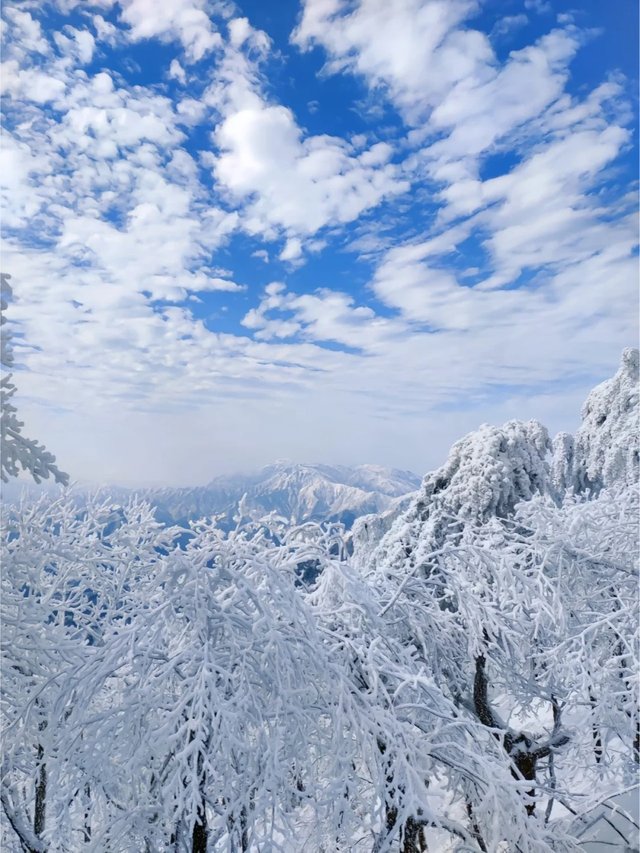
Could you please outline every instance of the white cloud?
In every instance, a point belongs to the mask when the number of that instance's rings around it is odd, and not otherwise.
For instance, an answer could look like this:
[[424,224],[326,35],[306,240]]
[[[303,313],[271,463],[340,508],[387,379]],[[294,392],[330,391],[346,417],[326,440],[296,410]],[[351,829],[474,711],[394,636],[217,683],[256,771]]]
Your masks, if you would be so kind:
[[190,288],[194,290],[224,291],[231,292],[246,290],[246,286],[238,284],[231,280],[214,276],[209,278],[203,278],[203,286]]
[[539,14],[551,13],[552,9],[552,6],[549,0],[525,0],[524,5],[527,10],[531,10]]
[[[434,0],[407,0],[393,4],[364,0],[351,4],[341,0],[305,0],[301,20],[291,39],[303,49],[320,44],[328,54],[327,69],[332,72],[347,71],[362,76],[373,93],[382,92],[395,105],[411,128],[406,139],[417,153],[405,163],[406,174],[419,182],[427,176],[443,189],[441,197],[449,204],[448,215],[469,215],[482,203],[478,196],[482,158],[489,153],[539,142],[550,129],[547,119],[567,111],[565,90],[569,64],[586,36],[570,24],[547,33],[535,43],[510,53],[504,62],[500,63],[486,34],[469,25],[480,7],[475,0],[453,0],[447,4]],[[501,20],[501,25],[523,23],[523,15]]]
[[293,261],[299,259],[302,255],[302,241],[298,238],[289,238],[279,256],[280,260],[287,261]]
[[65,90],[64,82],[34,68],[21,69],[16,60],[10,59],[0,64],[0,93],[4,96],[8,95],[14,98],[24,98],[38,104],[44,104],[58,99]]
[[210,51],[221,46],[222,40],[211,19],[211,5],[205,0],[175,0],[159,3],[155,0],[119,0],[122,8],[120,19],[131,27],[130,35],[133,40],[139,40],[159,37],[164,40],[179,39],[184,49],[186,57],[189,61],[196,62],[200,60]]
[[527,24],[529,19],[526,14],[522,13],[514,15],[507,15],[497,21],[491,32],[491,36],[495,38],[502,38],[508,35]]
[[[243,207],[242,220],[244,228],[250,233],[273,239],[283,233],[288,239],[280,257],[284,260],[293,260],[302,254],[302,241],[326,227],[351,222],[386,198],[406,191],[409,185],[391,161],[393,151],[390,145],[378,142],[362,152],[344,139],[327,135],[307,136],[297,123],[293,112],[283,105],[270,103],[263,94],[259,62],[269,45],[264,35],[252,29],[245,19],[235,19],[230,23],[231,41],[205,99],[220,112],[222,119],[214,131],[214,139],[219,150],[208,159],[220,187],[225,189],[232,200]],[[256,61],[250,60],[242,51],[246,46],[259,55]]]
[[[556,138],[539,147],[509,173],[486,181],[470,180],[454,184],[442,193],[447,205],[439,236],[420,243],[412,243],[390,250],[379,265],[372,283],[375,294],[387,305],[400,311],[408,322],[427,324],[433,330],[461,330],[468,334],[470,343],[490,329],[501,336],[505,328],[517,329],[521,338],[535,337],[535,328],[544,329],[544,340],[551,353],[561,353],[564,342],[601,324],[610,324],[611,338],[620,341],[618,317],[621,305],[634,306],[635,295],[633,250],[637,243],[637,228],[632,205],[605,206],[592,187],[601,180],[601,171],[617,157],[630,138],[627,130],[600,120],[599,127],[593,126],[593,115],[588,111],[576,114],[580,120]],[[472,287],[465,283],[456,258],[457,247],[473,236],[489,255],[485,276]],[[518,359],[516,337],[507,361],[512,366]],[[513,287],[523,272],[534,277],[532,282]],[[629,336],[633,336],[633,321],[622,324]],[[453,216],[462,219],[454,228],[447,225]],[[597,281],[597,274],[606,278],[606,287]]]
[[[32,16],[28,10],[5,4],[3,11],[4,18],[12,27],[13,51],[23,58],[28,55],[39,54],[46,56],[51,52],[51,47],[43,34],[40,22]],[[3,21],[3,26],[7,25]]]
[[235,18],[230,20],[228,25],[230,41],[231,45],[235,48],[241,48],[247,41],[255,39],[256,37],[263,40],[263,43],[266,47],[266,34],[261,34],[252,28],[247,18]]
[[[538,116],[562,93],[566,80],[566,65],[575,53],[579,43],[577,36],[567,31],[555,31],[544,37],[536,44],[511,53],[508,62],[500,69],[486,68],[482,74],[472,75],[458,82],[444,97],[431,114],[427,128],[431,131],[449,130],[448,136],[429,146],[428,157],[446,159],[471,158],[489,149],[492,144],[523,123]],[[528,97],[522,97],[525,90]]]
[[281,229],[293,235],[312,235],[328,224],[346,223],[358,218],[362,212],[375,206],[386,196],[403,192],[409,187],[392,164],[374,165],[367,161],[372,152],[355,154],[344,140],[329,136],[304,138],[291,112],[284,107],[264,105],[257,109],[245,109],[234,113],[224,120],[215,136],[222,152],[215,161],[215,173],[218,181],[239,201],[248,201],[245,214],[246,229],[253,233],[274,233],[272,229]]
[[119,34],[118,29],[114,24],[106,20],[102,15],[96,14],[92,16],[91,20],[96,33],[96,39],[112,46],[116,44]]
[[[118,12],[118,21],[126,26],[119,33],[133,42],[155,38],[166,42],[175,41],[180,43],[184,51],[185,59],[189,62],[197,62],[222,45],[222,39],[214,22],[215,16],[228,16],[229,5],[222,0],[171,0],[167,3],[154,0],[91,0],[92,11],[98,9],[108,12],[115,8]],[[25,43],[24,39],[33,38],[38,34],[34,25],[29,22],[30,15],[9,9],[5,12],[15,23],[23,28],[25,35],[22,41],[30,52],[33,46]],[[95,14],[91,17],[99,39],[112,43],[117,36],[115,27],[101,15]],[[51,0],[62,14],[67,14],[86,5],[84,0]],[[80,56],[87,55],[89,38],[82,34],[83,45],[79,45]],[[32,8],[37,9],[40,3],[29,0]]]
[[175,79],[184,86],[186,83],[186,73],[184,69],[178,60],[174,58],[170,64],[168,75],[171,79]]
[[381,0],[359,0],[354,6],[341,0],[304,0],[302,19],[291,37],[294,42],[305,50],[316,44],[322,45],[329,54],[328,70],[335,72],[348,69],[364,77],[372,87],[385,86],[394,102],[410,120],[417,121],[430,109],[437,105],[456,83],[470,78],[474,79],[492,64],[493,53],[487,37],[480,32],[459,26],[480,7],[476,0],[450,0],[445,3],[438,0],[404,0],[398,3],[388,3]]
[[[8,115],[20,117],[4,132],[2,181],[5,233],[3,260],[16,278],[16,299],[11,313],[36,349],[26,350],[22,392],[29,399],[53,402],[56,407],[103,409],[114,404],[151,406],[166,397],[169,406],[211,385],[217,350],[225,363],[235,348],[224,345],[185,309],[171,310],[165,302],[180,301],[201,291],[218,292],[221,305],[245,288],[212,265],[212,253],[237,226],[237,215],[214,206],[200,182],[198,165],[181,145],[185,136],[179,126],[184,120],[169,99],[143,86],[126,88],[106,70],[90,76],[79,68],[89,57],[82,46],[90,42],[67,27],[63,35],[53,34],[55,47],[44,66],[33,68],[11,44],[6,48],[10,73],[4,77],[11,96],[7,101]],[[48,100],[54,103],[55,111],[41,108]]]
[[573,264],[619,242],[632,245],[634,240],[633,228],[621,221],[607,222],[608,211],[601,208],[597,198],[590,197],[589,190],[594,179],[607,164],[614,160],[630,137],[624,128],[610,126],[600,130],[576,130],[565,138],[550,144],[508,174],[485,182],[480,189],[486,203],[498,202],[488,210],[484,220],[491,228],[488,246],[499,271],[499,281],[505,284],[516,279],[524,267],[533,268],[547,264]]
[[[566,94],[567,67],[582,38],[568,26],[498,62],[488,38],[470,27],[477,4],[460,0],[448,2],[307,0],[296,38],[301,45],[324,43],[331,68],[353,71],[392,99],[406,120],[410,159],[397,163],[406,149],[363,133],[340,136],[305,131],[295,114],[272,96],[264,75],[273,46],[246,18],[229,17],[222,46],[214,7],[194,0],[157,6],[138,0],[117,4],[103,0],[118,27],[95,14],[86,18],[98,43],[67,27],[47,41],[37,21],[37,5],[7,15],[9,39],[5,50],[8,123],[3,142],[4,259],[17,293],[11,312],[32,347],[22,349],[21,408],[74,475],[149,478],[160,463],[167,478],[185,481],[208,478],[205,464],[254,465],[282,455],[350,462],[372,460],[422,468],[438,463],[452,438],[481,421],[550,413],[553,426],[567,427],[589,382],[614,370],[619,348],[635,337],[634,201],[604,194],[601,179],[630,141],[619,110],[620,84],[610,79],[579,100]],[[385,200],[398,206],[367,229],[346,231],[376,265],[366,288],[336,284],[336,275],[304,273],[311,286],[274,281],[260,295],[247,290],[215,255],[238,230],[249,234],[248,256],[286,261],[288,272]],[[107,69],[91,76],[83,66],[102,39],[118,46],[148,37],[175,43],[176,56],[158,71],[158,86],[130,86]],[[509,147],[517,162],[495,178],[483,178],[482,157]],[[406,209],[425,200],[429,214],[405,224],[417,227],[411,239],[401,237]],[[193,152],[186,140],[193,127],[210,131],[210,150]],[[244,327],[233,335],[216,318],[232,314],[241,309]],[[559,375],[581,389],[549,396],[548,389]],[[166,75],[195,86],[171,100]],[[416,192],[401,208],[409,176]],[[203,178],[203,166],[216,178],[213,188]],[[464,264],[467,240],[477,255]],[[446,414],[452,403],[472,410]],[[280,241],[267,254],[263,241]],[[209,66],[190,64],[208,55]]]
[[74,59],[80,64],[86,64],[90,63],[93,57],[95,46],[95,38],[89,30],[81,30],[71,27],[65,27],[65,33],[59,32],[54,33],[53,38],[60,52],[66,54],[66,56]]
[[275,281],[266,287],[265,293],[257,308],[250,310],[242,321],[244,326],[254,330],[256,339],[292,338],[299,335],[303,339],[317,343],[336,343],[350,349],[359,349],[370,354],[380,352],[385,343],[407,331],[406,323],[377,316],[371,308],[356,305],[354,299],[346,294],[323,288],[313,293],[295,294],[287,291],[284,284]]
[[[49,171],[49,160],[45,155],[31,149],[27,144],[19,142],[10,133],[4,132],[0,152],[0,190],[2,201],[2,220],[5,228],[18,228],[26,226],[31,218],[36,214],[46,202],[46,196],[37,189],[39,182],[43,180]],[[22,191],[32,181],[34,189],[30,192]]]

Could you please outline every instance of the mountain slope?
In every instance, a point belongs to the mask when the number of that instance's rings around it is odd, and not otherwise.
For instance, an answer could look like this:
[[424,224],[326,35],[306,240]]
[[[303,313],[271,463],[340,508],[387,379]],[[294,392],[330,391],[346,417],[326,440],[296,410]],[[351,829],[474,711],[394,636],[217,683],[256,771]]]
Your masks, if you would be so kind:
[[351,539],[357,565],[408,564],[428,560],[429,553],[440,547],[445,538],[466,525],[481,524],[493,516],[504,518],[512,516],[517,502],[529,500],[536,494],[550,494],[559,503],[567,489],[577,493],[596,493],[604,487],[637,484],[640,468],[639,427],[639,350],[624,349],[619,369],[614,376],[594,388],[589,394],[582,408],[582,423],[576,434],[560,433],[551,446],[546,429],[536,421],[511,421],[498,428],[486,424],[454,444],[444,465],[426,476],[413,499],[375,517],[360,518],[354,526]]
[[163,521],[176,523],[211,515],[222,516],[222,526],[233,524],[241,503],[241,510],[244,517],[259,519],[272,512],[294,523],[309,521],[340,521],[350,526],[357,517],[366,514],[384,512],[396,498],[416,489],[420,479],[410,472],[365,465],[354,468],[311,464],[305,465],[279,461],[252,474],[217,477],[206,486],[191,488],[170,488],[146,490],[140,494],[157,507],[158,517]]

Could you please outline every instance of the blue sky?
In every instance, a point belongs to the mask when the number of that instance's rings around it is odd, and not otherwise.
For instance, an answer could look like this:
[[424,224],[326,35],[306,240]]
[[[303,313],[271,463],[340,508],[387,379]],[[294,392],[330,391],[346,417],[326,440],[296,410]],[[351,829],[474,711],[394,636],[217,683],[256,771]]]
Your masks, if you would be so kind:
[[614,372],[622,348],[637,341],[637,5],[633,1],[572,3],[547,0],[279,0],[275,2],[26,0],[3,4],[3,268],[11,274],[15,295],[10,311],[20,336],[19,402],[28,427],[53,450],[73,478],[105,481],[193,483],[283,457],[304,461],[386,464],[422,472],[442,462],[451,442],[482,422],[537,417],[553,431],[576,428],[581,402],[591,386]]

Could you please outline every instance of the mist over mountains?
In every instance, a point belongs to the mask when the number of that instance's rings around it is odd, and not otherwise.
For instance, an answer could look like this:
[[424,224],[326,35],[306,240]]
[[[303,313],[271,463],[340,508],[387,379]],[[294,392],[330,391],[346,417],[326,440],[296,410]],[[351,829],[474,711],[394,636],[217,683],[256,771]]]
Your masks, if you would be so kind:
[[240,518],[257,520],[273,513],[291,523],[310,521],[338,521],[350,527],[358,516],[386,511],[396,499],[416,490],[420,484],[420,478],[413,473],[371,465],[352,467],[315,464],[300,464],[287,461],[278,461],[253,473],[216,477],[207,486],[188,488],[165,488],[144,490],[141,495],[155,507],[158,519],[166,523],[184,524],[187,520],[216,515],[222,527],[234,526]]
[[[342,523],[349,528],[359,516],[383,513],[392,509],[398,501],[418,488],[422,479],[412,472],[371,465],[362,465],[355,467],[295,463],[288,460],[279,460],[254,472],[214,477],[206,486],[133,489],[109,487],[109,495],[125,503],[134,493],[154,506],[157,519],[167,524],[188,525],[189,521],[214,515],[220,528],[227,529],[235,526],[239,520],[258,520],[273,514],[291,524],[329,521]],[[45,487],[13,481],[4,488],[4,500],[13,503],[18,502],[23,491],[31,495],[39,493]]]

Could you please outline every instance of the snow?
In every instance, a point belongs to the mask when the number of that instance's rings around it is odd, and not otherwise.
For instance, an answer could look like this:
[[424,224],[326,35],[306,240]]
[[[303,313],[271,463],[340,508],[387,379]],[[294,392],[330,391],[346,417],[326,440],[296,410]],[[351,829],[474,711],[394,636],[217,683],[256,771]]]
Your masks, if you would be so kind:
[[[2,849],[61,851],[201,850],[248,851],[338,850],[391,853],[423,847],[443,853],[570,853],[638,850],[637,725],[640,632],[637,601],[640,497],[637,485],[637,354],[626,350],[619,374],[590,394],[578,436],[559,435],[552,444],[544,427],[535,421],[483,426],[454,445],[444,466],[427,475],[415,495],[395,495],[415,483],[406,472],[278,463],[251,477],[215,481],[233,525],[202,517],[186,530],[160,524],[146,500],[46,495],[5,512],[2,545],[3,704]],[[315,523],[311,517],[342,514],[384,497],[382,513],[358,519],[349,537],[341,523]],[[306,587],[297,582],[299,566],[317,565],[317,579]],[[39,461],[25,457],[27,469],[37,474]]]
[[587,398],[582,410],[582,423],[576,437],[574,483],[577,490],[588,489],[597,490],[614,483],[637,484],[640,473],[640,440],[638,407],[639,391],[639,353],[637,349],[628,348],[623,351],[620,367],[615,376],[596,387]]
[[450,534],[464,525],[479,525],[493,517],[506,517],[513,513],[516,504],[546,490],[549,482],[549,468],[547,458],[550,442],[546,429],[536,421],[523,422],[511,421],[500,428],[485,425],[454,444],[445,464],[425,478],[409,509],[394,522],[389,531],[369,556],[370,565],[405,565],[411,568],[421,561],[428,564],[430,552],[439,549]]
[[[580,840],[580,846],[587,853],[606,853],[606,851],[618,851],[618,853],[637,853],[640,849],[640,798],[637,790],[631,790],[614,797],[576,823],[576,835]],[[625,838],[629,843],[625,845]]]
[[21,471],[28,471],[37,484],[51,476],[56,482],[64,484],[68,483],[68,476],[57,468],[55,461],[55,456],[39,443],[23,435],[22,430],[24,423],[17,418],[17,410],[12,400],[17,390],[11,373],[7,372],[13,365],[14,360],[11,342],[11,333],[5,327],[7,320],[5,314],[7,307],[7,299],[11,297],[12,291],[7,274],[0,274],[0,365],[2,369],[0,380],[0,479],[4,484],[11,478],[17,477]]
[[245,515],[256,521],[273,512],[297,525],[310,520],[321,521],[342,521],[349,526],[360,515],[383,512],[392,504],[395,498],[415,489],[420,480],[413,474],[375,466],[362,466],[353,468],[315,464],[302,464],[280,461],[251,474],[217,477],[206,486],[188,489],[166,489],[146,490],[140,493],[158,509],[162,520],[182,523],[205,516],[223,516],[225,525],[230,526],[236,513],[239,501],[243,498]]

